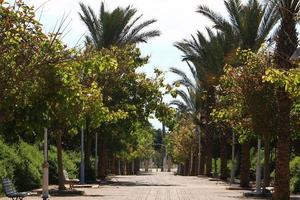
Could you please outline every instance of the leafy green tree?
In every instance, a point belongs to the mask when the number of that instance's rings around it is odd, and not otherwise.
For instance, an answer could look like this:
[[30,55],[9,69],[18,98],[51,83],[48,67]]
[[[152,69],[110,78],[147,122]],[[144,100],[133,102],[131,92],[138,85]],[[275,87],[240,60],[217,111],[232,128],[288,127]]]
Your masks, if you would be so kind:
[[136,17],[137,10],[129,6],[125,8],[118,7],[112,11],[106,11],[103,1],[100,8],[99,13],[95,13],[91,7],[84,4],[80,3],[82,13],[79,13],[81,19],[84,23],[88,29],[89,34],[86,38],[86,45],[92,45],[95,49],[99,50],[102,48],[109,48],[112,46],[118,46],[126,44],[134,44],[144,42],[152,38],[160,35],[160,32],[158,30],[154,30],[142,31],[149,26],[157,21],[153,19],[148,20],[138,24],[142,16],[142,15]]

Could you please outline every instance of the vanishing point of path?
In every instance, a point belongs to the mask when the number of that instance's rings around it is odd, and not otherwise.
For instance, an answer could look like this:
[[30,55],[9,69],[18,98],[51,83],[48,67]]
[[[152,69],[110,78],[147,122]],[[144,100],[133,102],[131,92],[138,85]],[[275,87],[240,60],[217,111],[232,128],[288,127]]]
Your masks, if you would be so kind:
[[[137,176],[117,176],[111,180],[114,181],[109,185],[84,189],[86,194],[85,196],[67,197],[51,197],[51,199],[76,200],[90,199],[111,200],[232,200],[245,199],[242,195],[244,191],[226,190],[227,184],[220,182],[210,181],[206,178],[194,177],[174,176],[173,173],[162,172],[155,172]],[[34,196],[34,197],[25,198],[25,200],[36,200],[42,198]],[[246,199],[250,200],[250,198]]]

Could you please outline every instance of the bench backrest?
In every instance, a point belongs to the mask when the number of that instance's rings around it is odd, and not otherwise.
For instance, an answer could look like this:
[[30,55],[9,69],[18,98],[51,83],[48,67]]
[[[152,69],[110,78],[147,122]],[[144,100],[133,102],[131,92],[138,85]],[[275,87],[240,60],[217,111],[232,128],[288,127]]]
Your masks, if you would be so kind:
[[6,196],[9,196],[15,193],[16,193],[16,192],[10,179],[6,178],[5,177],[2,181],[3,190]]
[[64,180],[67,181],[69,180],[68,174],[66,170],[63,170]]

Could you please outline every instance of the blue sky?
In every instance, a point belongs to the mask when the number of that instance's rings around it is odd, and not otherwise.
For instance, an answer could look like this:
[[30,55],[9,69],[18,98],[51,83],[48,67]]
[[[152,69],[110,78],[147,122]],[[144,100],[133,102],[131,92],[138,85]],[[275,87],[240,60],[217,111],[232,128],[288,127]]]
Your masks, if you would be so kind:
[[[217,12],[222,13],[226,11],[222,0],[148,0],[106,0],[104,2],[107,9],[113,9],[119,6],[124,7],[131,5],[137,9],[139,14],[143,14],[142,20],[152,19],[153,18],[159,21],[151,27],[160,30],[162,34],[160,37],[152,39],[146,44],[139,45],[143,55],[150,55],[150,62],[141,70],[145,72],[150,76],[153,74],[153,69],[156,67],[166,72],[166,82],[170,83],[178,78],[167,70],[171,67],[176,67],[184,70],[187,69],[185,63],[181,62],[181,53],[173,46],[174,42],[182,40],[184,38],[188,38],[198,30],[205,31],[205,26],[211,26],[210,22],[199,14],[195,12],[198,5],[203,4],[208,6]],[[95,10],[99,10],[101,0],[25,0],[26,3],[33,5],[37,8],[43,5],[42,7],[37,10],[37,17],[41,16],[41,21],[46,31],[51,31],[54,29],[55,25],[64,15],[68,15],[67,22],[70,22],[67,29],[70,32],[62,39],[72,48],[85,33],[88,33],[84,25],[80,20],[78,14],[79,10],[79,1],[91,6]],[[156,120],[152,120],[153,125],[157,128],[161,126]],[[165,101],[170,101],[170,97],[166,97]]]

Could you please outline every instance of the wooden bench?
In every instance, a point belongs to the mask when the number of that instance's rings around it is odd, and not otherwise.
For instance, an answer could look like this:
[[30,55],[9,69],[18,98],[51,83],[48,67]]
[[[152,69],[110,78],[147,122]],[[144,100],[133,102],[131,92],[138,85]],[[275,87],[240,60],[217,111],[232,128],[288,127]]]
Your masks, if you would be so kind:
[[13,185],[10,179],[6,178],[5,177],[2,181],[2,185],[3,189],[4,192],[7,197],[12,198],[12,200],[21,200],[27,196],[31,194],[28,192],[18,192],[15,190]]
[[69,184],[71,190],[72,189],[73,189],[75,184],[79,184],[80,180],[79,182],[79,179],[70,179],[66,170],[63,170],[64,178],[64,182],[65,184]]

